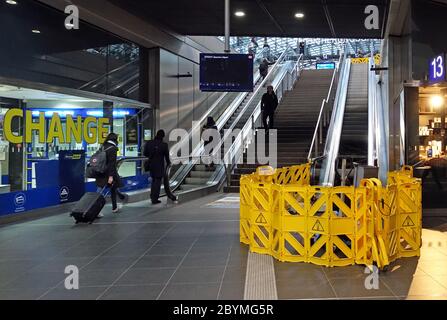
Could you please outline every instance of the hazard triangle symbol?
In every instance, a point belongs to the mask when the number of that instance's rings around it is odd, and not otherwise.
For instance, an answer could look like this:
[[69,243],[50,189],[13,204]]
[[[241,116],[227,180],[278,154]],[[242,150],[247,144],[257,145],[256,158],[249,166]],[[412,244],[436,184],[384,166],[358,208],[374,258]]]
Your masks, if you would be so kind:
[[260,214],[256,220],[256,223],[261,224],[267,224],[267,221],[263,214],[264,213],[260,213]]
[[322,225],[319,220],[317,220],[312,229],[313,231],[324,232],[324,229]]
[[411,216],[407,216],[407,217],[404,221],[402,225],[404,227],[411,227],[415,226],[415,225],[411,218],[409,217]]

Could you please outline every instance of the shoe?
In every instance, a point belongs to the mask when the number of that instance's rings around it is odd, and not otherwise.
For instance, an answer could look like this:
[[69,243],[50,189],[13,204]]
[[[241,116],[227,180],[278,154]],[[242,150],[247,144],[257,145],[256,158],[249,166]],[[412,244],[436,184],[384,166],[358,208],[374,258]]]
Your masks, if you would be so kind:
[[103,213],[99,213],[97,217],[97,219],[100,219],[104,217]]
[[157,205],[155,204],[159,204],[162,202],[159,200],[155,200],[157,201],[152,201],[152,204]]
[[112,213],[117,214],[115,213],[119,213],[120,209],[118,208],[115,209],[114,210],[113,208]]

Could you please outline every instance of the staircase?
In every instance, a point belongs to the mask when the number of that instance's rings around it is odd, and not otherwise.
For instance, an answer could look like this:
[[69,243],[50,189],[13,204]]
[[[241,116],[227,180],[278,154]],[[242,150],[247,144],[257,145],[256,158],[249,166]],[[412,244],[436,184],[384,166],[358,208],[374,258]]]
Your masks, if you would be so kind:
[[348,91],[344,116],[343,122],[343,126],[340,143],[339,156],[342,157],[353,157],[356,161],[367,159],[368,149],[368,64],[352,64],[348,86]]
[[[278,136],[277,146],[278,168],[299,164],[306,163],[309,150],[319,114],[322,101],[327,96],[332,78],[333,70],[303,70],[301,76],[293,90],[287,93],[278,107],[275,117],[275,126]],[[241,175],[249,174],[254,172],[258,166],[257,164],[246,164],[246,155],[244,155],[244,164],[237,165],[231,177],[230,186],[225,187],[224,191],[230,193],[239,193],[239,183]]]

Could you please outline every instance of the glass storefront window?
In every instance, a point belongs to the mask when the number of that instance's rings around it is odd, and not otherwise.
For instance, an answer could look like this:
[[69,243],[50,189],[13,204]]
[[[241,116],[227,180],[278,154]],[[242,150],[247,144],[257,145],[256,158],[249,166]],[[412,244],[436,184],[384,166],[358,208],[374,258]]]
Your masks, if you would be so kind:
[[[0,64],[0,76],[12,78],[109,95],[145,102],[140,95],[140,70],[146,70],[140,67],[140,46],[82,21],[78,30],[67,30],[63,22],[66,17],[64,13],[33,0],[21,1],[19,6],[8,5],[5,1],[0,1],[0,22],[2,50],[0,50],[0,60],[8,62]],[[40,34],[32,33],[30,26],[39,27]]]
[[[0,105],[0,193],[21,190],[31,190],[49,186],[56,184],[57,166],[59,165],[61,152],[68,151],[85,151],[85,162],[100,148],[107,134],[112,130],[119,136],[118,157],[140,157],[144,139],[143,131],[153,130],[145,124],[142,117],[144,108],[121,102],[115,104],[113,111],[113,127],[107,124],[110,120],[105,118],[103,109],[104,101],[58,94],[58,99],[47,99],[49,93],[36,90],[0,85],[2,89],[0,93],[0,102],[8,101]],[[119,173],[125,178],[138,176],[141,172],[141,166],[136,162],[124,163]],[[31,137],[27,137],[26,123],[16,121],[27,119],[27,115],[31,118],[34,126],[40,128],[29,132]],[[20,136],[24,142],[13,144],[8,138],[5,132],[5,127],[10,133],[9,139]],[[7,117],[7,112],[13,109],[18,110],[20,115]],[[31,97],[25,100],[27,94]]]
[[5,139],[3,131],[4,123],[4,116],[8,109],[4,108],[0,108],[0,193],[5,193],[10,191],[8,185],[8,180],[9,165],[8,167],[9,142]]

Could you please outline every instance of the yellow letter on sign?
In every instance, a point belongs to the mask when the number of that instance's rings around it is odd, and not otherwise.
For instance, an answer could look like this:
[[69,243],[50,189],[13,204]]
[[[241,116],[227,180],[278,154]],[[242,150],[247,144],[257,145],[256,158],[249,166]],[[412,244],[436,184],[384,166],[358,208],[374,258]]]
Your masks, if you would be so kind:
[[[96,118],[92,117],[86,117],[84,121],[83,132],[84,130],[84,140],[85,140],[87,144],[93,144],[97,142],[97,139]],[[90,124],[94,124],[94,126],[89,126]]]
[[12,121],[14,117],[21,117],[23,120],[23,110],[19,109],[10,109],[10,110],[6,112],[4,120],[4,131],[5,139],[11,143],[15,144],[19,144],[23,142],[23,137],[21,136],[15,135],[12,130]]
[[110,123],[108,118],[99,118],[98,121],[98,141],[99,143],[103,143],[109,132],[109,127],[107,127],[109,124]]
[[50,125],[47,141],[47,143],[52,143],[55,138],[58,138],[58,142],[61,143],[65,143],[64,133],[63,130],[60,117],[57,113],[54,113],[51,120]]
[[26,111],[26,121],[25,125],[26,129],[26,133],[25,137],[26,143],[31,143],[32,141],[32,132],[34,131],[38,131],[39,141],[39,143],[43,144],[46,142],[45,131],[45,113],[40,111],[39,115],[39,119],[37,122],[33,122],[32,115],[32,111]]
[[72,141],[72,135],[73,135],[76,142],[77,143],[82,143],[82,117],[80,116],[77,117],[77,122],[75,123],[73,119],[72,115],[67,115],[66,118],[66,143],[71,143]]

